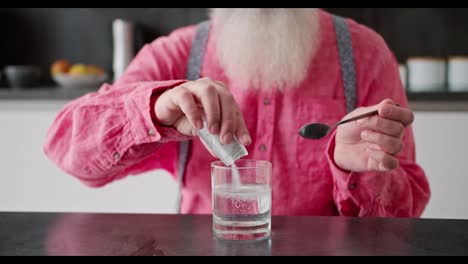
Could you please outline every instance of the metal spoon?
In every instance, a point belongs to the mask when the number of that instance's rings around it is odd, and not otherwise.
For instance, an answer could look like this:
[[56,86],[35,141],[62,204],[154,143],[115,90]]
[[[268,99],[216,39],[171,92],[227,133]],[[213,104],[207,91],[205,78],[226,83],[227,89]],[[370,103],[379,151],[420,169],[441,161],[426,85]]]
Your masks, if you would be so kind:
[[336,123],[332,126],[331,127],[325,124],[319,123],[314,123],[303,126],[300,130],[299,134],[303,137],[309,139],[319,139],[325,137],[339,125],[354,121],[356,120],[365,118],[373,116],[378,114],[378,110],[376,110],[360,115],[347,119],[341,121]]

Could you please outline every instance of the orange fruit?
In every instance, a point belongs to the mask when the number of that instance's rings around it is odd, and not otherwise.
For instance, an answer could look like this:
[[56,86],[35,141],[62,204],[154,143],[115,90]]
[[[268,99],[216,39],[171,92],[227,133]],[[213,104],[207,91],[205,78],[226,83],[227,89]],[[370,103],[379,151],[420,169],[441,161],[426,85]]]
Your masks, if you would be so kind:
[[87,67],[89,75],[90,74],[94,74],[100,76],[98,75],[103,75],[105,72],[103,68],[95,65],[88,65]]
[[66,60],[65,60],[61,59],[63,60],[58,60],[54,62],[51,66],[50,71],[52,75],[59,74],[61,73],[64,74],[68,72],[70,68],[70,63]]

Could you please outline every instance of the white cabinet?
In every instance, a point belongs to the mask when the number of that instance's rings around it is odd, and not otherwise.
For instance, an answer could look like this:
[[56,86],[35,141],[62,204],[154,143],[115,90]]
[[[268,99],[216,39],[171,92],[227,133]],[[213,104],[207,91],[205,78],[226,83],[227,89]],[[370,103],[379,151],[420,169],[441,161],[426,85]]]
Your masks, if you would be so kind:
[[86,187],[75,179],[59,170],[43,153],[42,147],[47,130],[52,121],[65,102],[55,101],[34,101],[0,101],[0,166],[1,170],[0,191],[0,211],[48,211],[111,212],[168,213],[175,213],[175,201],[176,185],[172,178],[163,171],[157,171],[134,177],[129,177],[123,180],[98,189],[93,189]]
[[[176,184],[169,175],[162,171],[157,171],[138,176],[129,177],[100,189],[89,189],[70,176],[62,172],[46,158],[42,151],[42,146],[47,129],[58,111],[62,108],[65,102],[53,101],[0,101],[0,162],[1,170],[0,193],[0,211],[53,211],[108,212],[167,213],[175,213]],[[468,218],[468,143],[468,112],[458,113],[443,113],[417,112],[414,127],[417,146],[417,160],[425,170],[430,181],[432,192],[431,202],[423,215],[428,218]]]
[[416,142],[416,149],[417,161],[424,169],[431,185],[432,195],[430,202],[423,216],[426,218],[453,218],[468,219],[468,112],[416,112],[414,127]]

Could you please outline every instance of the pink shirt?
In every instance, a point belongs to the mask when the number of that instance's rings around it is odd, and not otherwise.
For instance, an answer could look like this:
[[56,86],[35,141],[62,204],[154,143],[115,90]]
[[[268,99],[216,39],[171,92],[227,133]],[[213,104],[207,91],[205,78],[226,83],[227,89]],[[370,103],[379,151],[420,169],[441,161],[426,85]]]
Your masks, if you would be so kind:
[[[398,155],[400,167],[388,173],[348,173],[339,169],[333,162],[334,136],[314,141],[301,138],[298,133],[301,126],[313,120],[331,124],[339,120],[346,114],[344,93],[335,34],[331,14],[320,11],[321,34],[319,52],[314,56],[307,78],[299,88],[281,92],[274,89],[264,92],[246,92],[233,85],[223,73],[215,54],[213,37],[209,36],[201,74],[226,83],[232,92],[242,111],[253,142],[248,148],[250,159],[271,161],[273,165],[272,184],[272,215],[326,215],[419,217],[428,203],[430,194],[428,182],[423,171],[415,162],[415,146],[411,127],[407,127],[404,139],[404,150]],[[173,31],[170,35],[156,39],[141,50],[122,77],[112,85],[103,85],[99,91],[86,95],[67,104],[50,127],[44,149],[47,156],[66,172],[92,187],[99,187],[131,175],[136,175],[153,169],[165,169],[175,176],[177,172],[178,140],[188,139],[173,129],[159,126],[152,120],[152,95],[159,91],[171,88],[184,82],[188,57],[195,30],[193,25]],[[374,105],[386,98],[390,98],[407,108],[407,100],[400,79],[396,60],[382,38],[371,30],[349,19],[353,44],[358,86],[358,106]],[[211,194],[210,163],[215,160],[208,152],[198,138],[193,138],[183,188],[182,213],[211,214]]]

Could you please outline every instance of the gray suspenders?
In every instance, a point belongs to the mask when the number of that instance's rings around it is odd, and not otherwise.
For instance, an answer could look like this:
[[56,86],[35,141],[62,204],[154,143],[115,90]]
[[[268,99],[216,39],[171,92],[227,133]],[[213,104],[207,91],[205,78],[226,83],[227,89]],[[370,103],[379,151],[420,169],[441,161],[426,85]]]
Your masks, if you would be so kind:
[[[196,80],[200,78],[200,74],[204,57],[206,44],[208,38],[209,32],[209,21],[205,21],[197,25],[197,29],[195,37],[192,44],[187,67],[186,78],[188,80]],[[176,202],[177,211],[179,214],[181,209],[182,189],[183,181],[190,145],[190,141],[183,141],[179,143],[179,152],[177,172],[178,188],[178,194]]]
[[346,109],[348,113],[354,110],[356,106],[357,88],[356,74],[355,67],[355,63],[353,54],[352,41],[349,26],[345,19],[341,17],[333,16],[334,21],[336,36],[342,74],[342,81],[343,83],[346,101]]
[[[344,18],[336,16],[333,17],[335,29],[343,82],[346,101],[346,109],[348,113],[355,109],[356,103],[357,86],[356,77],[355,65],[353,53],[351,37],[348,24]],[[190,52],[187,68],[187,80],[194,80],[199,79],[205,52],[206,43],[208,38],[210,25],[208,20],[197,25],[197,31]],[[190,145],[190,141],[183,141],[179,143],[178,174],[177,176],[178,182],[177,212],[180,213],[180,208],[182,196],[182,188],[185,171]]]

